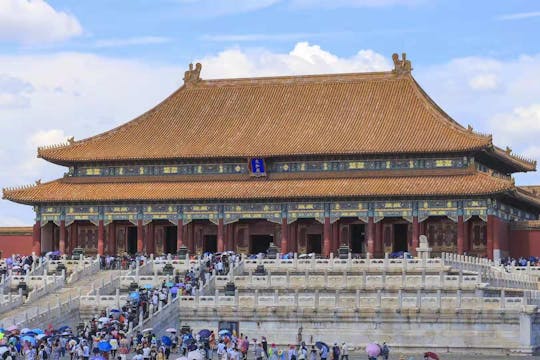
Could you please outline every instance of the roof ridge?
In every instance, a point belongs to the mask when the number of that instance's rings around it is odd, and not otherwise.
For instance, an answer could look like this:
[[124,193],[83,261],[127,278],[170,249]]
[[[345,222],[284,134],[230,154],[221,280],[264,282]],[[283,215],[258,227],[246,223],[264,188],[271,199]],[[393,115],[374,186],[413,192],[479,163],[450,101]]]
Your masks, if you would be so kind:
[[489,146],[492,145],[492,134],[484,134],[473,130],[473,127],[470,125],[466,128],[455,120],[436,103],[425,91],[422,87],[411,74],[406,74],[407,78],[411,81],[413,90],[420,98],[420,99],[424,105],[430,105],[425,107],[429,111],[434,112],[439,115],[441,115],[447,125],[449,125],[454,129],[459,131],[465,135],[475,138],[481,137],[486,139],[486,143],[485,146]]

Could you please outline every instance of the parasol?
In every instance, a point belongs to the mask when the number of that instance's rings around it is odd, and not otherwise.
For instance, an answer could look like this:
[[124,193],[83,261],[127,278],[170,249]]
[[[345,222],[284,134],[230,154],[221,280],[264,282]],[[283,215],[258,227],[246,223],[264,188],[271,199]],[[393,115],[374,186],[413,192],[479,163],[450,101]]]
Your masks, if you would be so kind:
[[365,350],[369,357],[376,357],[380,355],[381,350],[378,344],[372,343],[371,343],[367,345]]
[[176,333],[177,331],[177,330],[173,328],[169,328],[164,331],[171,333]]
[[162,336],[161,340],[164,345],[166,346],[170,346],[172,345],[172,341],[170,337],[166,336]]
[[437,354],[432,352],[427,352],[425,353],[424,354],[424,358],[427,359],[435,360],[439,360],[439,358]]
[[321,351],[324,346],[326,349],[326,351],[329,351],[329,346],[323,342],[319,341],[318,340],[315,344],[315,346]]
[[98,349],[103,352],[108,352],[112,350],[112,348],[111,344],[107,341],[100,341],[98,344]]
[[207,329],[203,329],[198,332],[200,333],[198,333],[201,338],[206,338],[210,337],[211,333],[211,331]]

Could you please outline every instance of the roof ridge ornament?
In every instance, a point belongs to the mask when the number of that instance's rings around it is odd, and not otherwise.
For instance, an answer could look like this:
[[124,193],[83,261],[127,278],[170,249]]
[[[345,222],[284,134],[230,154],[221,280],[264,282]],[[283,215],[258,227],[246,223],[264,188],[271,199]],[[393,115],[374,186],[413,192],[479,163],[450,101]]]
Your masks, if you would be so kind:
[[392,56],[394,67],[393,72],[399,75],[404,74],[410,74],[413,69],[412,66],[411,61],[406,59],[406,54],[404,51],[402,54],[402,59],[399,59],[399,55],[395,52]]
[[201,63],[196,63],[194,69],[193,64],[194,63],[190,63],[189,66],[189,70],[185,71],[184,78],[183,77],[184,83],[185,85],[189,84],[193,84],[198,82],[201,80],[200,75],[200,74],[202,67]]

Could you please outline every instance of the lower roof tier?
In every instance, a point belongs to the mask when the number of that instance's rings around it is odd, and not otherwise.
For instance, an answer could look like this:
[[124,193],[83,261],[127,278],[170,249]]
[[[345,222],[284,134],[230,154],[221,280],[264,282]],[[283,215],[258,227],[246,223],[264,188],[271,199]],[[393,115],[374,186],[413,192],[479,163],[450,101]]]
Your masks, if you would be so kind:
[[146,201],[237,200],[322,198],[379,197],[469,196],[496,194],[516,189],[514,184],[507,180],[476,172],[471,174],[444,176],[365,177],[361,178],[290,179],[280,180],[254,179],[250,180],[190,181],[160,181],[158,176],[154,180],[147,178],[143,181],[90,182],[86,183],[76,182],[70,177],[28,187],[11,189],[4,189],[3,198],[26,204],[33,204],[79,202],[123,202]]

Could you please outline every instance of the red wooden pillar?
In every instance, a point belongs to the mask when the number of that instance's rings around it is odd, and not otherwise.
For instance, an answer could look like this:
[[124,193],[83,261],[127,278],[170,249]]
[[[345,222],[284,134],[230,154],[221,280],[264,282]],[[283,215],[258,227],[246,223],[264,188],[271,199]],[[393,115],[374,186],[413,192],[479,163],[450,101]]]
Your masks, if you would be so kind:
[[493,215],[488,215],[487,218],[487,225],[486,223],[487,230],[486,228],[487,233],[486,238],[487,236],[486,243],[486,250],[487,254],[486,254],[489,259],[493,259],[493,248],[494,250],[493,235],[493,223],[494,223],[493,219]]
[[324,237],[323,244],[323,256],[328,257],[330,254],[330,230],[331,232],[330,225],[330,220],[329,216],[324,218],[323,237]]
[[195,229],[196,231],[195,225],[192,221],[189,225],[189,228],[188,245],[190,253],[195,253],[196,248],[195,241]]
[[71,232],[70,245],[70,249],[72,250],[78,247],[78,225],[76,221],[74,221],[70,226]]
[[419,225],[418,218],[417,216],[413,216],[412,231],[412,239],[411,246],[413,248],[408,251],[411,252],[409,253],[416,254],[416,249],[418,248],[419,244]]
[[495,216],[492,216],[492,227],[493,241],[493,245],[492,258],[495,260],[500,259],[501,255],[501,238],[505,237],[504,231],[501,225],[501,219]]
[[224,225],[223,218],[219,218],[218,220],[217,231],[217,251],[219,252],[223,252],[224,250]]
[[339,223],[340,223],[339,219],[337,220],[332,225],[332,247],[336,252],[338,248],[339,249],[340,244],[339,243]]
[[375,224],[375,256],[379,257],[383,255],[383,226],[382,221],[380,221]]
[[283,217],[281,221],[281,240],[280,238],[281,244],[281,253],[286,253],[289,251],[288,236],[288,227],[287,218]]
[[465,250],[464,237],[464,225],[463,216],[459,214],[458,218],[457,227],[457,253],[461,255],[463,254]]
[[372,216],[368,216],[367,233],[367,252],[372,256],[374,256],[375,252],[375,225],[374,220]]
[[61,220],[60,222],[59,237],[59,250],[62,255],[65,254],[66,250],[66,231],[65,220]]
[[464,249],[464,253],[469,253],[471,249],[470,240],[471,236],[470,235],[470,222],[468,221],[464,221],[464,232],[463,237]]
[[99,220],[98,223],[98,238],[97,249],[98,255],[104,255],[104,224],[103,220]]
[[155,238],[154,234],[155,234],[154,228],[154,224],[151,222],[146,225],[146,252],[149,254],[154,254],[155,248],[155,243],[154,238]]
[[117,253],[116,232],[116,227],[114,222],[111,222],[108,226],[108,252],[112,255],[116,255]]
[[177,221],[177,250],[179,250],[183,245],[184,247],[183,238],[183,222],[182,218],[179,218]]
[[32,250],[35,254],[36,256],[40,256],[41,254],[41,224],[40,220],[37,220],[34,225],[33,230],[33,243]]
[[137,222],[137,252],[139,253],[143,253],[144,248],[143,237],[144,239],[143,223],[142,219],[139,219]]

